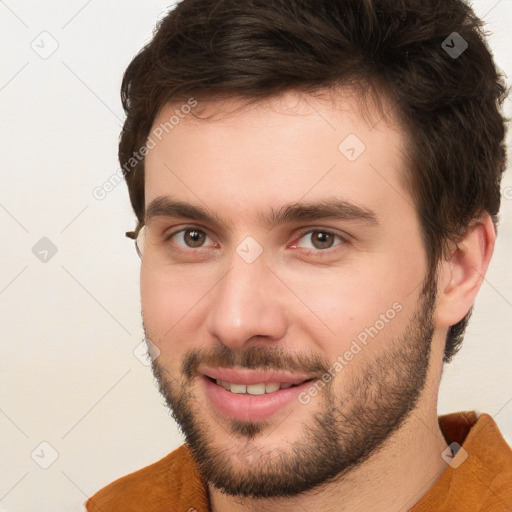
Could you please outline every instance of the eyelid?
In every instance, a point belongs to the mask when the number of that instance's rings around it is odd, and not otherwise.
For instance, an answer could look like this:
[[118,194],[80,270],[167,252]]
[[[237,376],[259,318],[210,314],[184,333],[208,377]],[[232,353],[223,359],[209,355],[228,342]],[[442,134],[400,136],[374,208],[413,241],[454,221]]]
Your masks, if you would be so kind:
[[347,233],[336,230],[332,228],[327,228],[319,226],[311,226],[307,228],[300,232],[299,239],[306,235],[313,232],[320,232],[337,236],[343,240],[348,242],[352,238]]

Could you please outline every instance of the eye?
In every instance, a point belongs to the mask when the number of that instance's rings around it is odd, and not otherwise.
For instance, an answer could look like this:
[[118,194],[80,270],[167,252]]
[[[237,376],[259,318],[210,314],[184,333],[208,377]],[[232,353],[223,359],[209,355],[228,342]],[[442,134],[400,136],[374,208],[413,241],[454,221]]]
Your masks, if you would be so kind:
[[205,241],[210,238],[204,231],[193,227],[189,227],[175,232],[169,235],[166,239],[168,241],[175,239],[181,241],[177,244],[189,248],[199,248],[203,247]]
[[[340,235],[324,229],[311,230],[302,233],[297,241],[292,246],[306,249],[317,254],[322,252],[331,253],[330,249],[336,250],[336,246],[341,246],[349,242]],[[210,247],[218,247],[218,244],[209,237],[204,230],[194,227],[186,227],[169,234],[166,238],[166,242],[171,242],[184,250],[191,249],[200,249]],[[207,244],[208,239],[211,243]]]
[[[317,251],[324,251],[333,247],[336,239],[340,240],[342,242],[346,241],[339,235],[326,230],[318,229],[316,230],[311,230],[302,234],[297,244],[294,244],[295,247],[300,247],[310,249]],[[303,238],[307,242],[300,242]],[[307,244],[309,240],[310,245]],[[336,245],[342,245],[341,243]]]

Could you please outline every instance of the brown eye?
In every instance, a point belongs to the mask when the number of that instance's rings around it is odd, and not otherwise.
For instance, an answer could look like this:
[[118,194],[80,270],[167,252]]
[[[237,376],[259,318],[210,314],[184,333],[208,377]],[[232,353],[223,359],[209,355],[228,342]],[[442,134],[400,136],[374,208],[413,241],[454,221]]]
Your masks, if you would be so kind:
[[183,235],[183,239],[186,245],[190,247],[194,248],[202,246],[206,237],[205,233],[201,231],[194,229],[187,229],[182,231]]
[[166,236],[165,241],[167,243],[177,246],[182,249],[205,248],[205,241],[208,240],[212,241],[208,235],[203,230],[192,227],[184,228],[174,232]]
[[320,231],[315,232],[311,233],[311,239],[314,246],[318,249],[327,249],[333,246],[334,238],[336,236],[331,233],[324,232]]
[[[303,248],[316,252],[326,251],[338,245],[342,245],[345,241],[340,235],[324,230],[316,229],[318,230],[311,230],[302,234],[297,246]],[[338,238],[338,244],[334,243]]]

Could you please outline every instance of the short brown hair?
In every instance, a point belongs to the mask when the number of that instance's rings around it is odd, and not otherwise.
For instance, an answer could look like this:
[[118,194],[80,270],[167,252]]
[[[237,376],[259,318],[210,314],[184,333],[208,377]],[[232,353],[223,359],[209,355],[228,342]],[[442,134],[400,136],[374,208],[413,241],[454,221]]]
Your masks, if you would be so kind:
[[[431,274],[443,256],[447,242],[459,238],[473,220],[487,211],[496,226],[500,202],[500,181],[505,168],[505,124],[500,109],[506,94],[504,83],[496,68],[482,29],[483,23],[463,0],[219,0],[182,0],[159,24],[153,38],[132,61],[125,72],[121,92],[126,117],[119,143],[119,160],[129,188],[130,199],[138,220],[138,230],[144,221],[144,159],[133,157],[145,145],[158,112],[168,102],[184,101],[192,96],[234,96],[256,101],[291,90],[309,93],[341,86],[361,86],[377,95],[385,95],[392,104],[408,138],[408,185],[418,211]],[[471,310],[464,319],[449,329],[443,361],[448,362],[459,349]],[[463,53],[457,56],[448,50],[457,44]]]

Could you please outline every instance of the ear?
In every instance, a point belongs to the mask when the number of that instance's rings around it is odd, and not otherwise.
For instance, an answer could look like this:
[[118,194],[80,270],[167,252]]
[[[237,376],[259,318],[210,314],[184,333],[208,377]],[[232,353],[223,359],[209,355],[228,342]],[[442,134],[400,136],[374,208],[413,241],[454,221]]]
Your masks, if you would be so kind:
[[485,214],[469,226],[464,236],[452,249],[449,256],[442,261],[439,267],[438,292],[438,297],[435,314],[436,326],[448,328],[463,319],[472,306],[483,281],[494,250],[496,232],[492,220],[488,214]]

